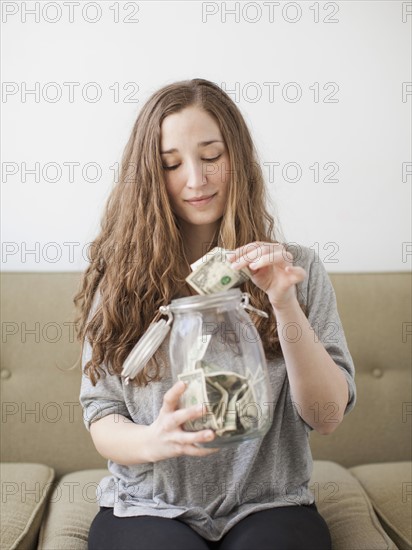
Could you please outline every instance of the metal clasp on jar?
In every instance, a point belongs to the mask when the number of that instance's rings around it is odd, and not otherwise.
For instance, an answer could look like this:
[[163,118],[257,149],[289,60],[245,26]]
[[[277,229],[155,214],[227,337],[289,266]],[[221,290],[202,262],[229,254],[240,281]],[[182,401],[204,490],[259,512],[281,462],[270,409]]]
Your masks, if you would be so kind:
[[246,292],[243,292],[242,295],[241,304],[243,308],[249,311],[251,311],[262,317],[267,318],[270,316],[265,312],[254,307],[250,305],[250,294]]

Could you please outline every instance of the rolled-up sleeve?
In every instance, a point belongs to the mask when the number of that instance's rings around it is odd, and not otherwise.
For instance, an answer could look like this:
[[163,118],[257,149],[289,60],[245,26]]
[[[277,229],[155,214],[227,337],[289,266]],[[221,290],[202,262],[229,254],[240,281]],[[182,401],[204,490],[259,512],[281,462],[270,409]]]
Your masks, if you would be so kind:
[[84,374],[84,367],[91,357],[92,349],[89,342],[85,340],[82,358],[82,379],[79,400],[83,410],[83,421],[88,431],[90,431],[90,424],[110,414],[119,414],[131,419],[129,411],[125,402],[122,382],[119,376],[108,373],[104,365],[102,367],[105,371],[106,375],[100,377],[95,386],[93,386],[91,380]]
[[[110,414],[119,414],[131,419],[130,414],[125,401],[122,381],[120,376],[116,375],[111,375],[108,371],[106,365],[102,363],[101,368],[105,371],[105,375],[101,375],[94,387],[89,377],[84,372],[85,366],[92,356],[92,347],[87,338],[84,341],[81,365],[82,371],[81,385],[79,398],[80,404],[83,410],[83,420],[86,428],[89,432],[91,423],[100,419]],[[99,296],[97,294],[91,308],[92,312],[96,309]]]
[[307,295],[307,318],[314,331],[314,337],[319,339],[333,360],[344,374],[348,385],[348,402],[344,411],[345,415],[352,410],[356,402],[355,367],[347,343],[338,311],[335,292],[328,274],[317,253],[310,249],[310,261],[307,267],[308,272]]

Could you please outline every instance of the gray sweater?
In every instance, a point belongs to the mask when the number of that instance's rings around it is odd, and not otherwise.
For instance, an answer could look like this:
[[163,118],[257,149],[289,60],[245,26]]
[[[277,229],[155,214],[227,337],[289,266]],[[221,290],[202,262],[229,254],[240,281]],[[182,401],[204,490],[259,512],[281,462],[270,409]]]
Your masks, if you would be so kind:
[[[277,360],[267,362],[272,390],[274,416],[272,425],[264,437],[243,442],[233,447],[223,448],[208,457],[181,456],[157,462],[124,466],[108,460],[108,470],[112,473],[101,480],[96,490],[96,496],[101,506],[114,507],[114,514],[120,517],[146,515],[179,518],[208,540],[218,540],[239,521],[250,513],[274,507],[313,504],[314,496],[308,485],[312,472],[312,458],[309,442],[309,433],[312,429],[300,416],[292,400],[285,362],[281,354]],[[296,265],[301,265],[307,272],[306,279],[297,285],[298,296],[308,307],[308,320],[327,351],[346,377],[349,391],[349,400],[345,410],[345,415],[352,409],[356,402],[355,371],[337,309],[335,293],[327,273],[318,255],[311,249],[302,246],[294,253]],[[168,358],[169,336],[157,351],[157,359],[167,369],[161,382],[150,383],[145,389],[123,384],[121,377],[108,374],[100,379],[95,388],[83,372],[80,395],[85,426],[90,431],[90,423],[113,413],[124,415],[138,424],[149,425],[157,418],[165,391],[173,385]],[[91,356],[91,347],[86,339],[82,361],[82,369]]]

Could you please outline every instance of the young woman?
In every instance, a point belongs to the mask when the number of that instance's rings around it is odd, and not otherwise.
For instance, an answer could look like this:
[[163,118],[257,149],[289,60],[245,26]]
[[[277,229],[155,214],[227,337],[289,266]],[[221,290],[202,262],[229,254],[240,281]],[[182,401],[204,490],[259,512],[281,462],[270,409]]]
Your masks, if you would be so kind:
[[[91,249],[91,260],[74,301],[79,309],[79,338],[83,343],[81,401],[86,426],[99,453],[108,460],[110,474],[101,480],[97,492],[100,508],[89,530],[89,549],[191,550],[212,548],[221,550],[326,549],[332,547],[328,527],[317,509],[309,485],[313,464],[307,435],[313,428],[324,435],[332,432],[355,404],[354,366],[345,339],[331,282],[317,254],[305,247],[282,244],[267,206],[264,180],[248,128],[236,105],[217,85],[202,78],[171,84],[155,92],[141,109],[125,149],[119,181],[110,194],[100,232]],[[181,425],[203,414],[194,407],[178,410],[179,399],[185,390],[183,382],[172,384],[167,337],[153,358],[129,385],[120,376],[125,359],[152,321],[159,307],[176,298],[195,294],[185,281],[192,263],[216,245],[234,251],[229,257],[235,270],[248,265],[253,277],[240,288],[250,293],[252,305],[269,313],[268,319],[250,314],[259,332],[268,363],[274,408],[273,423],[265,436],[225,448],[207,448],[197,445],[216,437],[211,429],[188,433]]]

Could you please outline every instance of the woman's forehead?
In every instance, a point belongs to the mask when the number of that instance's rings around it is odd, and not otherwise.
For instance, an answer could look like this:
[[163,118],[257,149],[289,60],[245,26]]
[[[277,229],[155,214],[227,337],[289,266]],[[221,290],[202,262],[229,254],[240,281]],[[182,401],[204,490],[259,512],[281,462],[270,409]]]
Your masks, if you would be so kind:
[[178,148],[179,143],[183,144],[190,141],[191,145],[195,140],[198,147],[205,147],[213,143],[224,143],[219,127],[215,120],[209,114],[202,110],[197,108],[187,108],[183,110],[167,116],[163,121],[161,129],[161,148],[163,153],[172,153],[174,149]]

